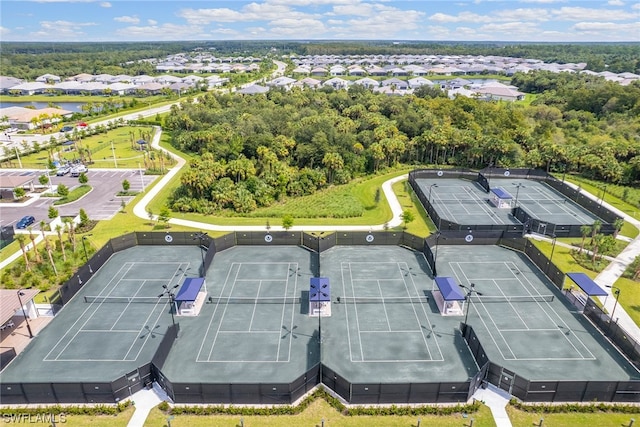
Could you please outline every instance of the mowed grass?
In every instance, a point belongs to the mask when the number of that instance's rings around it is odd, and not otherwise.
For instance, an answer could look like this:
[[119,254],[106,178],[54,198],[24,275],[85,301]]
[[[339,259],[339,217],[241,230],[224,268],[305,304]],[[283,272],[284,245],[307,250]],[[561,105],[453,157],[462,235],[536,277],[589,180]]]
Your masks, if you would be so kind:
[[631,418],[639,419],[639,415],[618,413],[567,413],[539,414],[526,412],[518,410],[508,405],[507,412],[513,427],[534,427],[540,425],[540,420],[543,419],[542,427],[577,427],[582,426],[605,427],[620,427],[629,426]]
[[621,277],[613,284],[620,289],[619,300],[620,305],[624,308],[628,315],[632,318],[636,325],[640,325],[640,283],[627,278]]
[[[133,406],[126,409],[122,412],[116,415],[63,415],[56,415],[55,420],[57,426],[74,427],[126,427],[134,412],[135,408]],[[50,422],[36,422],[36,416],[32,414],[32,419],[26,418],[24,422],[10,424],[8,418],[5,425],[22,425],[45,426],[51,426]],[[46,414],[46,409],[42,409],[42,414]],[[18,409],[15,413],[20,413]]]
[[[392,188],[402,208],[403,212],[408,211],[413,215],[414,220],[406,225],[406,230],[407,232],[420,237],[426,237],[435,231],[436,228],[427,213],[410,186],[407,179],[394,183]],[[397,228],[403,229],[404,225]]]
[[[137,168],[144,165],[144,158],[143,151],[139,150],[135,141],[140,140],[140,132],[148,132],[153,130],[148,126],[124,126],[113,129],[102,134],[88,136],[77,142],[77,147],[88,148],[91,153],[92,167],[109,168]],[[48,164],[49,158],[47,148],[39,152],[26,155],[20,157],[23,168],[45,169]],[[54,148],[60,159],[72,161],[81,158],[72,144],[68,146],[58,146]],[[133,132],[133,147],[131,142]]]
[[[560,270],[566,273],[569,272],[581,272],[593,279],[598,275],[598,273],[590,270],[577,263],[571,254],[572,249],[561,246],[556,244],[553,253],[552,263],[556,265]],[[548,258],[550,258],[553,245],[551,242],[535,240],[531,238],[531,242]],[[602,258],[599,265],[603,268],[610,262]]]
[[[325,427],[416,427],[418,418],[420,418],[422,427],[458,427],[469,426],[470,418],[474,418],[474,427],[488,427],[496,425],[488,407],[482,405],[478,412],[465,418],[460,414],[441,416],[424,415],[419,417],[415,416],[345,416],[338,412],[323,399],[317,399],[306,410],[296,416],[229,416],[225,415],[205,416],[179,415],[170,420],[172,427],[236,427],[240,425],[240,418],[244,419],[244,427],[286,427],[297,426],[320,427],[323,419]],[[155,408],[151,412],[145,423],[145,427],[152,427],[167,426],[167,415]]]

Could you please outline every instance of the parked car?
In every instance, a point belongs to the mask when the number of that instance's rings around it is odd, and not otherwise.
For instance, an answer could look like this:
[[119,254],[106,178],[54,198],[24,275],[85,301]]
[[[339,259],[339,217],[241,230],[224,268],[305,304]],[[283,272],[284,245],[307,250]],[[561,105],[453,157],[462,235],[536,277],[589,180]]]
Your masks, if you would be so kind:
[[69,166],[63,165],[58,168],[56,174],[58,176],[63,176],[69,173],[71,169]]
[[28,216],[25,216],[19,220],[15,227],[18,229],[24,229],[31,225],[31,224],[35,223],[35,219],[34,216]]
[[60,131],[63,132],[71,132],[75,129],[74,128],[73,126],[67,126],[69,125],[62,127]]
[[82,164],[78,164],[80,165],[74,165],[71,169],[71,177],[78,177],[81,175],[79,174],[86,173],[88,170],[88,168]]

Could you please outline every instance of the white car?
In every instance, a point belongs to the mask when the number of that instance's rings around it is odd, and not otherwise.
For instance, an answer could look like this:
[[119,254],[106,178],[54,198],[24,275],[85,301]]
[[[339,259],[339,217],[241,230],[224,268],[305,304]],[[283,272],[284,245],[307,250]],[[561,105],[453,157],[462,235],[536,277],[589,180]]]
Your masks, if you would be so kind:
[[56,174],[58,176],[63,176],[70,172],[70,167],[66,166],[62,166],[58,168]]

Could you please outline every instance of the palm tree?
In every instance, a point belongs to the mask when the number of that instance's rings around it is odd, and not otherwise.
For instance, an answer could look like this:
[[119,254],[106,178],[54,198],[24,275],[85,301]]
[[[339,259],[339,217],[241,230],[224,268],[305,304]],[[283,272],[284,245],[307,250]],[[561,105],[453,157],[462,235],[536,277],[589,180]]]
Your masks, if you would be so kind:
[[595,263],[596,257],[598,254],[599,248],[605,236],[601,234],[597,234],[593,237],[592,258],[592,263]]
[[41,257],[37,249],[35,241],[36,237],[33,233],[32,231],[32,227],[31,226],[27,228],[29,232],[29,237],[32,243],[32,248],[35,254],[35,260],[37,264],[40,264],[42,261]]
[[67,262],[66,261],[66,254],[64,244],[62,237],[62,232],[63,228],[59,223],[57,226],[56,224],[55,232],[56,230],[59,240],[61,249],[63,257],[63,261]]
[[599,220],[595,220],[592,226],[591,227],[591,244],[593,244],[594,239],[600,230],[602,225],[602,222]]
[[72,252],[75,253],[76,248],[75,229],[75,225],[71,219],[69,218],[65,218],[64,221],[68,230],[68,239],[71,244],[72,248]]
[[46,222],[43,220],[41,220],[39,224],[40,225],[40,229],[43,237],[43,240],[46,236],[45,234],[45,230]]
[[618,218],[613,222],[614,232],[613,236],[617,238],[617,237],[620,231],[624,225],[624,219],[620,218]]
[[31,271],[31,266],[30,268],[29,260],[25,243],[26,243],[26,238],[24,234],[16,234],[15,237],[19,244],[22,252],[25,263],[25,264],[27,271]]
[[46,252],[47,252],[49,260],[52,266],[54,272],[57,277],[58,274],[52,254],[52,247],[50,242],[48,238],[44,238]]
[[580,247],[580,253],[582,253],[584,249],[584,245],[586,238],[591,232],[591,226],[589,225],[584,225],[580,227],[580,230],[582,235],[582,239]]

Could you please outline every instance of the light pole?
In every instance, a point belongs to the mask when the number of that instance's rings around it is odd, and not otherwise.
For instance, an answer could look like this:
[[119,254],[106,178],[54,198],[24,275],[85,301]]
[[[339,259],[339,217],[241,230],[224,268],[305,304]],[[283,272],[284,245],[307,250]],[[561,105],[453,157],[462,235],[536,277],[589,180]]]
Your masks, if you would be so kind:
[[525,188],[525,187],[522,183],[513,184],[516,186],[516,191],[515,204],[514,208],[517,208],[518,206],[518,200],[519,192],[520,188]]
[[434,259],[434,267],[433,271],[434,279],[437,275],[437,262],[438,250],[439,240],[441,236],[441,232],[439,230],[436,234],[435,250]]
[[18,298],[21,308],[26,324],[30,339],[31,338],[33,338],[33,334],[28,320],[28,317],[24,308],[23,302],[22,301],[21,296],[25,296],[24,292],[22,290],[18,290],[17,293]]
[[604,285],[607,287],[612,289],[612,292],[615,296],[616,297],[613,309],[611,315],[611,319],[609,325],[609,333],[611,329],[611,325],[614,321],[614,317],[615,311],[617,307],[621,291],[621,289],[615,286],[609,285]]
[[205,262],[204,259],[204,254],[203,241],[207,233],[205,232],[199,231],[201,232],[196,233],[193,239],[198,239],[199,241],[199,248],[200,246],[202,264],[201,269],[201,277],[204,277],[204,272],[205,274],[204,267]]
[[[85,262],[88,263],[88,255],[86,247],[85,242],[88,238],[88,237],[92,235],[93,234],[87,234],[89,235],[84,235],[82,238],[82,244],[85,257]],[[89,264],[89,269],[90,273],[93,273],[91,266]]]
[[552,262],[552,261],[554,253],[557,237],[554,233],[552,236],[552,247],[550,256],[549,261],[549,263],[547,267],[547,275]]
[[602,194],[600,198],[599,207],[598,206],[599,211],[600,211],[602,207],[603,201],[606,191],[607,186],[606,183],[603,187],[602,192]]
[[174,315],[175,290],[179,287],[179,283],[170,288],[166,285],[162,285],[163,291],[162,293],[158,295],[158,298],[167,297],[169,298],[168,302],[169,302],[171,318],[173,327],[175,331],[175,338],[178,339],[178,332],[176,326]]
[[466,310],[464,322],[465,326],[467,325],[467,321],[471,303],[471,295],[474,294],[478,295],[482,295],[482,293],[475,290],[475,285],[474,283],[470,283],[470,287],[468,288],[464,286],[460,286],[467,290],[467,292],[465,298],[467,302],[467,308]]
[[431,192],[433,187],[437,187],[436,188],[439,186],[435,183],[434,183],[429,186],[428,199],[429,204],[431,204]]

